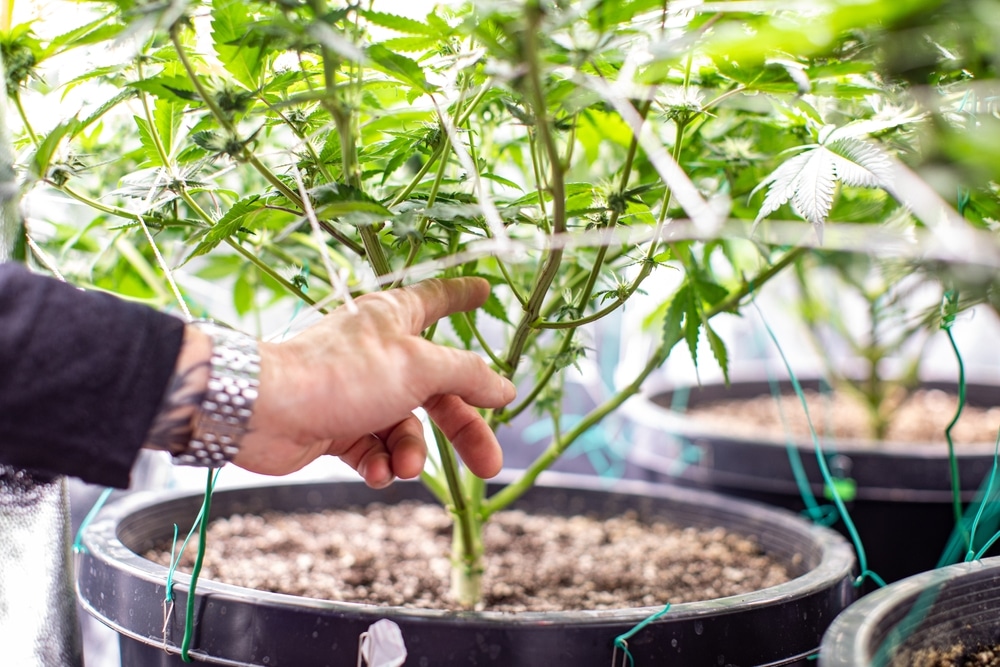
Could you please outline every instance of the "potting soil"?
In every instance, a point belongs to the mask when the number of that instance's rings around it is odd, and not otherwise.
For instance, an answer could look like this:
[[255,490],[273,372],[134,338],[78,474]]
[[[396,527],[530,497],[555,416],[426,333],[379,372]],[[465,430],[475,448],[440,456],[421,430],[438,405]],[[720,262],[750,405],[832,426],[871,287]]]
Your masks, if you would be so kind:
[[[785,582],[794,574],[799,561],[783,564],[762,553],[754,540],[717,529],[680,528],[664,523],[645,524],[632,515],[603,520],[582,516],[565,517],[531,515],[517,510],[495,514],[484,530],[485,568],[482,583],[484,609],[499,611],[547,611],[658,606],[743,594]],[[456,607],[448,595],[452,524],[446,512],[439,506],[407,502],[396,505],[375,505],[362,509],[291,515],[273,513],[232,517],[211,523],[202,578],[255,589],[332,600],[440,609]],[[145,556],[166,566],[170,557],[170,544]],[[181,561],[181,571],[190,568],[195,550],[194,537]]]

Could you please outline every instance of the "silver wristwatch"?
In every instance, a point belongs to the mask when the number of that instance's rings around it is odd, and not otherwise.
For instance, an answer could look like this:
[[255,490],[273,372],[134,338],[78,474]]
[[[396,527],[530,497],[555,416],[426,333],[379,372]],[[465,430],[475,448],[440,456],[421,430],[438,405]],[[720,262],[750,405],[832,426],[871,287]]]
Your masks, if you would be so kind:
[[258,395],[260,364],[257,340],[249,335],[213,322],[198,321],[191,323],[210,336],[212,341],[211,367],[205,396],[194,419],[192,437],[186,449],[173,455],[175,464],[205,467],[221,467],[238,453],[241,440],[247,431],[255,402]]

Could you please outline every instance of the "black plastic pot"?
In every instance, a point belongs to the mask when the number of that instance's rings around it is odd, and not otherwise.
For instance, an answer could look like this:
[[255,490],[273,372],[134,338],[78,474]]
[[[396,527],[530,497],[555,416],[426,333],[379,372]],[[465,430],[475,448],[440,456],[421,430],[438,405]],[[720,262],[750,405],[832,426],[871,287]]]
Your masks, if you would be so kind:
[[822,667],[879,667],[910,664],[912,660],[904,652],[925,649],[948,649],[960,641],[968,652],[996,643],[1000,638],[1000,557],[954,565],[910,577],[868,595],[852,605],[837,618],[824,637],[819,662]]
[[[860,441],[824,440],[823,447],[829,467],[834,473],[853,480],[856,495],[847,505],[867,554],[869,568],[889,582],[936,567],[955,525],[947,448],[943,445]],[[760,501],[799,512],[805,508],[784,441],[753,439],[726,434],[725,424],[700,424],[671,409],[673,392],[662,392],[629,406],[635,444],[630,456],[632,462],[646,470],[650,481],[674,483]],[[993,466],[994,443],[976,445],[963,445],[958,452],[962,502],[970,502]],[[771,394],[768,382],[744,382],[691,388],[685,404],[693,406],[722,398],[737,399]],[[811,440],[794,442],[811,490],[819,503],[827,503],[823,479]],[[991,385],[969,385],[967,396],[968,405],[1000,406],[1000,387]],[[954,391],[954,385],[927,383],[926,387]],[[997,527],[985,525],[981,532],[988,536]],[[803,387],[817,389],[819,382],[802,382]],[[835,526],[847,535],[843,522]]]
[[[685,526],[721,526],[756,537],[764,549],[787,562],[798,577],[787,583],[743,596],[678,605],[627,640],[636,665],[805,665],[830,622],[855,597],[851,582],[854,557],[849,545],[835,532],[813,526],[788,513],[718,495],[629,481],[609,493],[597,480],[572,476],[572,485],[536,486],[517,504],[520,508],[611,516],[629,508],[644,517],[661,516]],[[546,613],[449,612],[360,605],[261,592],[208,581],[198,582],[192,658],[214,664],[295,667],[356,667],[359,637],[374,621],[388,617],[400,626],[409,655],[406,665],[436,667],[455,665],[502,665],[508,667],[607,667],[613,663],[613,640],[662,608]],[[187,575],[176,576],[176,607],[163,637],[166,569],[136,554],[172,534],[172,524],[189,525],[200,505],[199,494],[165,496],[133,495],[105,508],[85,532],[76,585],[84,608],[120,633],[123,667],[180,666],[178,653],[189,581]],[[269,510],[293,511],[431,498],[420,484],[398,483],[383,491],[373,491],[359,483],[309,483],[226,490],[214,494],[212,516]],[[566,475],[547,479],[566,481]]]

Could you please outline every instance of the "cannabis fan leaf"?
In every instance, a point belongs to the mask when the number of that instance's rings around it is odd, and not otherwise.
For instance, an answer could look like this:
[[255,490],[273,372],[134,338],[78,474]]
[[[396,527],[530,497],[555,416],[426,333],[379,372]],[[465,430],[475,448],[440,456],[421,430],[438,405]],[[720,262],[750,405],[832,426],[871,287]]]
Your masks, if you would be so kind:
[[754,225],[790,201],[794,211],[813,224],[821,241],[823,226],[832,208],[837,184],[857,187],[890,189],[892,166],[887,156],[875,145],[854,137],[845,137],[834,131],[826,137],[827,142],[802,147],[798,153],[784,162],[760,183],[754,192],[764,187],[769,188]]

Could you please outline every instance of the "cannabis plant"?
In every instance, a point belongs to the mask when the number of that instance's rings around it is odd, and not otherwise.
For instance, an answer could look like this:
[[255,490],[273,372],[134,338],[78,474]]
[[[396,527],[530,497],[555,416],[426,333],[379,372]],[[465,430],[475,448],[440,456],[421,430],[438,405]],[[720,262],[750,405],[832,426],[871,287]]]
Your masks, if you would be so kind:
[[[818,236],[800,221],[784,236],[764,217],[796,211],[819,229],[834,208],[835,189],[885,188],[894,147],[878,139],[887,122],[851,126],[852,119],[874,118],[897,99],[878,73],[868,39],[931,2],[810,2],[808,16],[768,5],[675,3],[662,0],[478,1],[405,17],[388,1],[270,0],[115,0],[77,7],[88,15],[63,32],[41,22],[4,23],[2,35],[8,94],[22,121],[20,168],[35,205],[24,235],[34,263],[71,280],[165,307],[203,314],[194,286],[199,277],[228,287],[238,316],[269,317],[274,304],[326,310],[360,293],[435,276],[481,276],[493,284],[493,294],[480,313],[459,314],[424,335],[479,352],[521,387],[518,403],[486,416],[496,429],[532,409],[553,422],[552,442],[515,481],[489,496],[484,483],[463,471],[439,432],[436,458],[422,478],[455,519],[453,594],[465,606],[479,601],[483,523],[520,496],[576,439],[635,393],[681,342],[696,359],[701,340],[724,370],[729,366],[726,344],[711,325],[716,314],[739,311],[749,296],[792,263]],[[677,285],[658,312],[659,342],[644,366],[610,398],[571,426],[560,417],[562,379],[589,350],[586,328],[621,309],[654,276]],[[852,222],[879,223],[884,209],[855,210]],[[73,73],[86,52],[94,64]]]
[[896,414],[920,384],[926,348],[936,326],[940,326],[941,318],[927,316],[939,314],[943,293],[910,274],[910,266],[901,263],[879,262],[868,256],[838,252],[815,252],[797,262],[794,273],[798,290],[795,310],[801,317],[815,349],[823,364],[824,376],[834,390],[855,401],[865,409],[867,437],[877,441],[884,440]]

